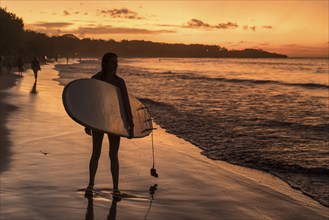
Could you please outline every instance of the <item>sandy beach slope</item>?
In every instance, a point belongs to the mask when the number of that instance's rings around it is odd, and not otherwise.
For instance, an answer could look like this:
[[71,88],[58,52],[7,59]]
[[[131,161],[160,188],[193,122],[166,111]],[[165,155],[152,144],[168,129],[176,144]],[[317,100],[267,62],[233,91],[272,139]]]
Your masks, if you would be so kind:
[[[120,189],[129,196],[118,202],[111,199],[111,177],[109,172],[108,141],[104,138],[103,151],[96,179],[97,196],[92,199],[85,199],[83,190],[88,180],[88,166],[91,147],[91,137],[85,134],[83,128],[71,120],[66,114],[62,105],[61,96],[63,88],[55,79],[59,76],[52,65],[44,65],[38,81],[35,85],[31,70],[24,73],[24,77],[17,80],[17,85],[9,88],[14,79],[8,79],[9,75],[1,75],[1,137],[1,172],[0,219],[146,219],[313,219],[329,219],[329,209],[297,191],[290,188],[287,184],[270,174],[229,164],[219,161],[212,161],[201,155],[199,149],[156,126],[158,128],[154,133],[156,160],[156,167],[160,176],[157,180],[149,175],[149,171],[152,165],[151,138],[137,139],[122,139],[120,154]],[[149,189],[157,183],[157,189],[152,197],[149,193]]]

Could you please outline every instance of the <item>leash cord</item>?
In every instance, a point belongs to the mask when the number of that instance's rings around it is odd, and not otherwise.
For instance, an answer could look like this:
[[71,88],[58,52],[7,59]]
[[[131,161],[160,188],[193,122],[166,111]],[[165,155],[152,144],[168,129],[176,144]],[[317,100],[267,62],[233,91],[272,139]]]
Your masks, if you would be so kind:
[[153,129],[151,133],[152,148],[153,163],[153,169],[155,166],[155,159],[154,146],[153,131]]

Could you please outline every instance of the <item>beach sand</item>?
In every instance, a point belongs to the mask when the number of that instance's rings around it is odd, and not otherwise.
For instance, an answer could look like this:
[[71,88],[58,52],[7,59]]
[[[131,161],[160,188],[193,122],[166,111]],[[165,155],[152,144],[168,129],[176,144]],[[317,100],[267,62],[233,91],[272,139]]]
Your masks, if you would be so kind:
[[[91,137],[84,133],[84,128],[70,119],[65,112],[61,98],[63,88],[55,79],[59,77],[52,64],[43,66],[38,82],[34,85],[33,73],[29,70],[19,79],[10,75],[1,75],[1,172],[0,219],[141,219],[329,219],[329,209],[319,204],[314,200],[291,188],[284,182],[272,175],[264,172],[233,165],[224,162],[211,160],[201,155],[199,149],[191,144],[173,135],[167,133],[158,126],[154,133],[156,167],[159,175],[157,179],[150,176],[150,169],[152,165],[151,136],[141,139],[122,139],[120,150],[120,189],[129,196],[119,201],[112,201],[111,190],[112,183],[109,170],[108,141],[105,137],[96,182],[97,195],[91,199],[85,199],[83,190],[88,182],[88,166],[91,149]],[[152,197],[149,193],[149,189],[157,183],[157,189]]]

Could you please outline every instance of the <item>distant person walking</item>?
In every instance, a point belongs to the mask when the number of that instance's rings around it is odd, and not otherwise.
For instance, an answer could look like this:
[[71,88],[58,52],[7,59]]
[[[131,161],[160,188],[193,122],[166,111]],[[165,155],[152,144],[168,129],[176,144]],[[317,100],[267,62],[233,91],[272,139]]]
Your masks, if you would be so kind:
[[[116,75],[118,64],[118,58],[116,54],[112,53],[106,53],[102,59],[102,70],[93,76],[92,78],[104,81],[113,85],[119,88],[121,92],[125,110],[126,110],[129,127],[129,135],[131,139],[134,135],[133,130],[134,126],[128,94],[125,82],[122,78]],[[103,140],[104,133],[96,130],[91,130],[90,128],[86,128],[85,130],[87,134],[92,135],[93,150],[89,166],[89,182],[88,186],[85,191],[85,195],[89,196],[93,195],[93,190],[95,177],[97,170],[98,166],[98,162],[101,154],[101,148]],[[121,193],[119,190],[119,165],[118,154],[120,142],[120,136],[113,135],[108,133],[108,137],[110,145],[109,158],[110,156],[110,167],[112,176],[113,184],[113,198],[121,198]]]
[[12,72],[12,68],[13,64],[12,61],[12,57],[9,55],[5,57],[5,59],[4,63],[6,67],[7,71],[7,73],[11,73]]
[[37,81],[38,75],[38,71],[39,71],[41,70],[40,63],[37,57],[35,56],[33,60],[31,62],[31,69],[33,70],[34,74],[35,81]]
[[24,68],[23,70],[24,65],[24,61],[21,55],[20,54],[17,60],[17,65],[19,74],[22,75]]

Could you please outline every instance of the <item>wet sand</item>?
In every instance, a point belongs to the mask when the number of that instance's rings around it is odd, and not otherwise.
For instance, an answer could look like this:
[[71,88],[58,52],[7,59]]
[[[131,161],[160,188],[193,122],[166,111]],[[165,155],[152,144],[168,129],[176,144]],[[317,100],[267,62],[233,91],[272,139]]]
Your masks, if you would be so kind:
[[[220,161],[213,161],[201,155],[198,148],[158,127],[154,133],[156,160],[156,167],[160,177],[156,179],[150,176],[149,171],[152,165],[151,138],[127,140],[122,138],[120,153],[120,187],[123,192],[128,194],[129,198],[123,198],[120,202],[112,201],[111,192],[111,177],[109,172],[108,145],[107,138],[104,139],[103,150],[96,179],[97,196],[89,200],[84,197],[83,189],[88,181],[88,166],[91,149],[91,138],[84,133],[84,129],[67,116],[62,105],[61,96],[63,88],[54,79],[58,77],[58,72],[53,69],[53,65],[44,65],[39,75],[39,80],[35,86],[32,71],[27,71],[22,79],[17,81],[17,85],[10,88],[1,86],[1,193],[0,197],[1,219],[107,219],[170,219],[328,219],[329,209],[290,187],[286,183],[271,175],[263,172],[228,164]],[[149,188],[157,183],[157,189],[153,197],[149,193]]]

